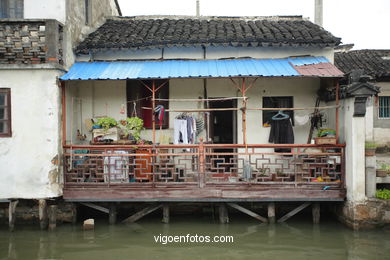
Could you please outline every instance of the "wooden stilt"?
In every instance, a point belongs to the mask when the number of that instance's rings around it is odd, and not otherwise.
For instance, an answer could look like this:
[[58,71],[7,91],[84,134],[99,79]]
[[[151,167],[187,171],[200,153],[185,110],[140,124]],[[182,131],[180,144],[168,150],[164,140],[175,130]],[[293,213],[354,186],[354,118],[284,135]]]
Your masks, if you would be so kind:
[[301,211],[307,207],[311,204],[310,202],[306,202],[304,203],[293,210],[285,215],[277,221],[280,222],[278,223],[283,222],[287,220]]
[[76,224],[77,222],[78,208],[76,203],[73,203],[72,206],[72,224]]
[[147,207],[131,216],[122,221],[122,223],[127,222],[134,222],[145,216],[150,213],[162,207],[162,204],[158,204],[160,205],[154,205]]
[[317,202],[312,205],[312,212],[313,220],[313,224],[319,224],[320,222],[320,203]]
[[47,203],[45,199],[41,199],[40,201],[39,199],[39,217],[40,227],[42,230],[47,228],[48,224],[47,206]]
[[168,204],[164,204],[163,207],[163,215],[162,222],[168,224],[170,220],[170,213],[169,206]]
[[275,204],[276,203],[272,202],[268,204],[268,221],[270,224],[274,224],[276,219],[275,214]]
[[109,210],[109,224],[112,225],[116,224],[117,218],[117,211],[116,204],[114,203],[110,203]]
[[79,203],[85,206],[89,207],[102,212],[108,214],[109,214],[109,209],[92,203],[82,202],[83,203]]
[[249,210],[235,203],[227,203],[227,205],[236,209],[241,212],[259,220],[265,223],[267,223],[268,222],[267,218],[265,218],[252,211]]
[[19,201],[18,200],[14,200],[14,201],[9,202],[9,229],[10,231],[14,231],[15,225],[16,216],[15,215],[16,207]]
[[56,228],[57,212],[57,205],[50,205],[48,212],[49,220],[49,230],[54,230]]
[[228,211],[225,203],[220,203],[219,206],[219,219],[221,224],[224,224],[229,223]]

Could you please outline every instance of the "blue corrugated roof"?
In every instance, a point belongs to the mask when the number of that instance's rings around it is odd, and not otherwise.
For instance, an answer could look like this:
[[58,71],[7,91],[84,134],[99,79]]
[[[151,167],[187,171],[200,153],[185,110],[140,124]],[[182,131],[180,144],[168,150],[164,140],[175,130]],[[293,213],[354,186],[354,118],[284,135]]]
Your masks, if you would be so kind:
[[61,80],[92,80],[117,79],[121,80],[128,79],[147,79],[170,78],[185,78],[214,77],[212,78],[251,76],[276,77],[301,76],[292,66],[312,64],[316,64],[324,62],[329,63],[327,59],[323,57],[302,57],[298,58],[274,59],[242,59],[220,60],[174,60],[152,61],[123,61],[101,62],[76,62],[67,73],[61,77]]

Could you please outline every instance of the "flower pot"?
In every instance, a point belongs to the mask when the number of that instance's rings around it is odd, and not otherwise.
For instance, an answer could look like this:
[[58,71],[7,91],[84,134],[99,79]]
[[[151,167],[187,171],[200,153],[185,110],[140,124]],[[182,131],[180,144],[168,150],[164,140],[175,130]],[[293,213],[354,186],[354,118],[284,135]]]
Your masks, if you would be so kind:
[[384,170],[378,169],[376,171],[376,176],[379,177],[387,177],[388,173],[388,170]]

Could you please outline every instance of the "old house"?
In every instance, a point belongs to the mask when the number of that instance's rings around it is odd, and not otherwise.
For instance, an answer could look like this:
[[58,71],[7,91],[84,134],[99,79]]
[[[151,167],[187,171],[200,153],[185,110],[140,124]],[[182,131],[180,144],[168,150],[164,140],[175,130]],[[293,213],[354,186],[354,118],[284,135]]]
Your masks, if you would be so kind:
[[[366,132],[365,113],[357,116],[357,93],[352,93],[340,104],[338,80],[345,74],[333,65],[335,47],[341,40],[303,17],[158,17],[139,16],[111,19],[86,38],[76,49],[77,61],[61,79],[63,96],[64,176],[64,199],[70,201],[108,202],[167,201],[196,201],[227,202],[252,201],[266,202],[285,201],[306,201],[298,211],[314,202],[313,212],[317,212],[319,201],[343,201],[347,198],[352,203],[365,200],[365,170],[364,145]],[[143,119],[145,129],[140,132],[142,142],[121,137],[121,127],[112,128],[118,121],[136,117]],[[334,92],[333,99],[322,100],[318,93]],[[97,129],[99,120],[106,120],[106,130]],[[324,134],[317,129],[328,129]],[[121,121],[125,129],[128,122]]]
[[[58,197],[62,195],[62,188],[59,164],[62,147],[61,142],[61,93],[58,83],[58,78],[74,63],[74,54],[73,49],[85,36],[104,22],[106,16],[116,16],[121,13],[115,0],[93,1],[60,0],[56,1],[46,0],[0,0],[0,171],[2,178],[0,186],[0,200],[35,199]],[[9,209],[15,209],[14,204]]]

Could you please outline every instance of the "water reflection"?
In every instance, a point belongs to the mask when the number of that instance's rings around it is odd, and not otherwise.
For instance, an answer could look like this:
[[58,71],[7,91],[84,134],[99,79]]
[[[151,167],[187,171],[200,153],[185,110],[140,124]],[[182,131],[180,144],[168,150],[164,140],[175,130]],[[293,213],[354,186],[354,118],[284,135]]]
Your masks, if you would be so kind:
[[[34,227],[18,227],[16,231],[12,233],[7,231],[5,227],[0,230],[0,260],[7,259],[70,259],[74,260],[119,259],[238,259],[304,259],[329,260],[346,259],[350,260],[371,259],[389,259],[390,253],[390,233],[386,229],[366,232],[357,232],[344,228],[341,224],[333,222],[313,225],[309,222],[290,221],[286,223],[270,225],[259,223],[250,219],[245,218],[230,224],[219,224],[208,222],[203,219],[179,219],[169,224],[162,224],[155,220],[148,220],[133,224],[110,226],[103,222],[97,222],[95,230],[83,231],[80,225],[75,226],[67,225],[60,226],[53,232],[42,231]],[[234,243],[169,243],[165,245],[155,242],[154,237],[160,235],[164,236],[187,235],[229,235],[234,237]]]

